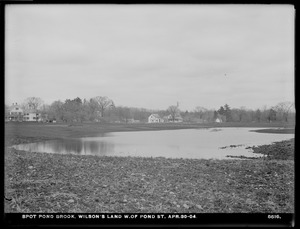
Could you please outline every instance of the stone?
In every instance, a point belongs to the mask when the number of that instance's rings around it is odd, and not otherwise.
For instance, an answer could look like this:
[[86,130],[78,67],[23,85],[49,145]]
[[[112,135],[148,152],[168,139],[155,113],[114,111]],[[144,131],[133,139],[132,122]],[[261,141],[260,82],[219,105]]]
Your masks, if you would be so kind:
[[189,209],[189,206],[187,204],[183,204],[183,207],[187,209]]
[[198,205],[195,205],[197,208],[202,210],[204,208],[202,206],[197,204]]

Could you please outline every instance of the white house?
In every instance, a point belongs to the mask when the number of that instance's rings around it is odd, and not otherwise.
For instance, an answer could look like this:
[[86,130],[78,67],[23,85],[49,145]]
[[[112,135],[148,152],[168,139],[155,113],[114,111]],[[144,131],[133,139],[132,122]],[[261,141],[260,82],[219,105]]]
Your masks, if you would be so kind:
[[216,117],[215,122],[220,123],[222,122],[222,119],[221,118],[217,118]]
[[31,110],[27,111],[26,110],[23,117],[23,121],[40,121],[41,119],[41,114],[37,112],[35,112]]
[[183,122],[183,119],[180,114],[179,114],[175,116],[175,122]]
[[10,121],[22,121],[23,116],[24,112],[22,108],[16,103],[17,104],[12,103],[14,104],[10,107],[9,118]]
[[[174,118],[174,122],[183,122],[183,119],[180,114],[176,114]],[[168,122],[173,122],[173,118],[171,114],[167,116]]]
[[132,118],[128,119],[127,118],[127,123],[139,123],[140,121],[141,120],[136,120]]
[[158,114],[151,114],[148,118],[148,123],[158,123],[163,122],[163,118],[162,120]]
[[30,108],[28,109],[23,110],[20,105],[19,106],[16,102],[15,105],[13,102],[13,104],[10,108],[9,115],[7,119],[7,121],[42,121],[47,119],[47,114],[42,117],[41,113],[39,113],[35,110]]

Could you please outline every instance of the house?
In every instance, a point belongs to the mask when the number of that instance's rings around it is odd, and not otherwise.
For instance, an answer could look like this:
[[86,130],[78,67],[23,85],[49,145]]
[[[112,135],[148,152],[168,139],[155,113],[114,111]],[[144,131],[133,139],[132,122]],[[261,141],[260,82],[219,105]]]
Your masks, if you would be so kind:
[[20,105],[19,106],[16,102],[15,105],[13,102],[13,104],[10,108],[10,110],[8,120],[11,121],[21,121],[23,120],[23,116],[24,112]]
[[48,120],[47,114],[43,115],[35,110],[30,108],[29,106],[29,109],[22,109],[21,106],[16,103],[15,104],[13,103],[11,107],[8,109],[10,110],[8,116],[7,118],[6,116],[6,120],[11,121],[20,121],[18,122],[27,121],[44,121]]
[[151,114],[148,118],[148,123],[158,123],[163,122],[163,118],[162,120],[158,114]]
[[163,116],[163,120],[164,122],[168,122],[169,120],[169,116]]
[[183,122],[183,119],[180,114],[176,115],[175,114],[175,118],[174,122]]
[[[174,122],[183,122],[183,119],[180,114],[176,114],[174,118]],[[173,118],[171,114],[167,116],[168,123],[169,122],[173,122]]]
[[41,114],[33,110],[28,110],[24,112],[23,121],[39,121],[43,120],[41,118]]
[[215,119],[215,122],[220,123],[222,122],[222,119],[218,117],[218,118]]
[[127,123],[139,123],[140,121],[141,120],[136,120],[132,118],[131,119],[127,119]]

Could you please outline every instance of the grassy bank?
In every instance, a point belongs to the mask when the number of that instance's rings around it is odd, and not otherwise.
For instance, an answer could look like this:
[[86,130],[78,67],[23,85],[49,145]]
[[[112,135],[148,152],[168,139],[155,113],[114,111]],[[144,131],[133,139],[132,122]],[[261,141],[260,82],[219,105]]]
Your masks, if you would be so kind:
[[283,128],[294,128],[294,124],[280,123],[212,123],[206,124],[172,123],[144,124],[146,123],[134,124],[108,124],[102,123],[70,124],[54,124],[32,123],[15,123],[11,122],[5,124],[5,142],[7,146],[12,143],[18,138],[25,137],[31,141],[35,141],[53,139],[73,137],[89,137],[96,136],[102,133],[112,132],[129,131],[145,131],[168,130],[176,129],[207,128],[232,127],[251,127],[268,128],[272,127]]
[[[18,127],[11,128],[6,136],[5,165],[5,212],[108,212],[113,213],[120,212],[170,212],[229,213],[266,212],[289,213],[294,212],[294,166],[293,155],[279,158],[274,156],[267,159],[245,160],[208,160],[122,157],[105,157],[35,153],[19,151],[6,147],[12,144],[67,137],[86,133],[75,130],[81,127],[44,126],[40,129],[23,125]],[[272,151],[275,156],[279,148],[281,153],[294,152],[294,143],[290,141],[279,147],[275,145],[262,147],[260,153]],[[115,128],[111,126],[105,128],[100,125],[94,129],[100,128],[104,131]],[[289,150],[282,149],[289,146]],[[139,129],[144,127],[139,125]]]

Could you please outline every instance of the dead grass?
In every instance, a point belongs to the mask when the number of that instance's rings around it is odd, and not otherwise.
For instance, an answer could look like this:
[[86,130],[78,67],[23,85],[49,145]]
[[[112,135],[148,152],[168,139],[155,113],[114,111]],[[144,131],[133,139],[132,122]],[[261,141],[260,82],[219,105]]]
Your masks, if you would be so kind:
[[139,213],[162,212],[232,213],[269,212],[286,213],[294,213],[294,162],[289,160],[201,160],[166,159],[162,158],[100,157],[90,156],[58,155],[39,153],[20,152],[9,148],[6,155],[6,177],[5,194],[7,198],[12,198],[12,201],[6,201],[5,212],[107,212],[111,213],[120,212],[135,212]]

